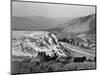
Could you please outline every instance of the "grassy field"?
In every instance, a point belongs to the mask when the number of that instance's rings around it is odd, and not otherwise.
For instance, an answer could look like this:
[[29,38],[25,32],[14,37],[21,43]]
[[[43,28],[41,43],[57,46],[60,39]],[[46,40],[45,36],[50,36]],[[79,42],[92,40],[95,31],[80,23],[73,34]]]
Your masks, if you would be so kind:
[[96,63],[93,61],[78,62],[78,63],[73,62],[73,61],[65,63],[60,61],[61,62],[53,61],[46,62],[44,61],[40,62],[32,61],[34,62],[26,61],[13,61],[12,64],[12,73],[32,73],[47,72],[52,72],[61,71],[65,71],[80,70],[84,70],[95,69],[96,67]]

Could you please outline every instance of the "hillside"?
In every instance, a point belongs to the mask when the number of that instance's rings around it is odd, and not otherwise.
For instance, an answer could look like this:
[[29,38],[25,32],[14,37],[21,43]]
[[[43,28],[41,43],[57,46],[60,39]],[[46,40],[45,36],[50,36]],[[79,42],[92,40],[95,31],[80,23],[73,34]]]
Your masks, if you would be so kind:
[[95,34],[96,29],[95,31],[96,27],[96,20],[95,22],[96,18],[95,14],[91,15],[90,15],[82,17],[74,18],[71,20],[65,23],[60,24],[53,28],[49,29],[46,30],[51,31],[56,31],[60,32],[73,33],[75,34],[82,33]]
[[85,33],[95,34],[96,23],[95,25],[96,22],[95,21],[96,18],[95,15],[89,15],[87,16],[74,19],[72,21],[71,20],[69,24],[65,29],[65,26],[63,32],[69,32],[76,33],[80,33],[87,32]]
[[54,28],[48,29],[46,30],[54,33],[55,33],[57,38],[59,39],[60,37],[60,39],[65,37],[69,38],[67,37],[71,38],[83,40],[85,40],[85,43],[87,41],[88,42],[95,43],[96,29],[96,18],[95,14],[91,14],[93,15],[90,15],[82,17],[75,18],[66,23],[61,24]]

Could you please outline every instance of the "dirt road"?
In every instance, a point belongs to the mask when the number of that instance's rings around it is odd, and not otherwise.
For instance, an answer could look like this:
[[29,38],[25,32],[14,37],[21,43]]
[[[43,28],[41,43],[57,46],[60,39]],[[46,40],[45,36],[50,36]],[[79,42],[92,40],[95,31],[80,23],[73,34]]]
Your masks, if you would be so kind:
[[72,45],[65,43],[67,44],[64,43],[63,45],[71,50],[76,52],[79,53],[83,54],[88,56],[95,57],[95,50],[90,49],[86,49],[82,48]]

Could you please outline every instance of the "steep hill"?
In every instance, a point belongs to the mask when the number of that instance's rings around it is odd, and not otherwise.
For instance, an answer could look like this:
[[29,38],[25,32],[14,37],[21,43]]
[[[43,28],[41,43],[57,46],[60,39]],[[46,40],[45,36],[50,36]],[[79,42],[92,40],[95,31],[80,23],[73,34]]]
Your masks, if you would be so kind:
[[66,28],[65,26],[63,32],[68,32],[77,33],[81,33],[82,32],[83,33],[84,32],[92,34],[95,34],[96,23],[95,19],[96,21],[96,19],[95,15],[89,15],[87,16],[74,19],[71,21],[70,22],[68,26]]

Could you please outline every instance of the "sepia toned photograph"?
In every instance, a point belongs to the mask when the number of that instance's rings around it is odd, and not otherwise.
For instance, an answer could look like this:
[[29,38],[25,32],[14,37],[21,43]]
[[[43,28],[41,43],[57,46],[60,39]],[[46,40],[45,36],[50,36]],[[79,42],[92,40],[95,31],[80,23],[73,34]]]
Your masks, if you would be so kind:
[[15,74],[13,75],[20,74],[30,74],[39,73],[56,72],[71,71],[90,70],[95,70],[96,68],[96,6],[94,5],[83,5],[77,4],[57,3],[42,2],[28,1],[22,1],[12,0],[11,3],[11,74]]

